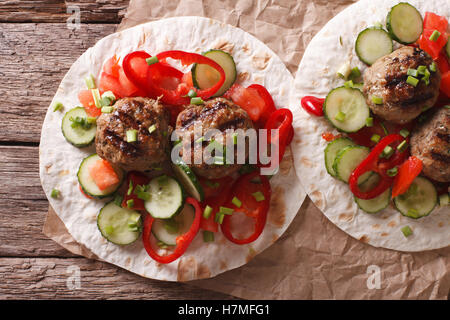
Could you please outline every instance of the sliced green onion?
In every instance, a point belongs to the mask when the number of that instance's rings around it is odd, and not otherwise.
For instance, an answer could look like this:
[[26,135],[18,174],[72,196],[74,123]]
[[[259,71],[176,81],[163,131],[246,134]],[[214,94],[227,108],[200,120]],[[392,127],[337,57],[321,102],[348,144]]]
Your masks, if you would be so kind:
[[138,191],[137,193],[137,197],[142,200],[146,201],[150,200],[151,196],[152,195],[148,192],[144,191]]
[[109,225],[104,228],[104,229],[107,234],[110,235],[114,232],[114,227],[110,225]]
[[193,97],[192,99],[191,97],[190,104],[196,105],[200,105],[205,103],[204,102],[201,97]]
[[129,182],[128,190],[127,191],[127,195],[130,196],[132,194],[133,190],[133,184],[131,179]]
[[235,196],[232,200],[232,202],[236,207],[240,208],[242,204],[242,202],[236,197]]
[[432,42],[436,42],[439,38],[441,34],[438,30],[434,30],[430,37],[429,36],[429,40],[434,41]]
[[445,105],[447,106],[443,106],[445,107],[443,108],[450,109],[450,105]]
[[339,111],[335,117],[336,120],[341,122],[345,120],[346,116],[346,114],[344,112],[340,111]]
[[216,215],[217,219],[217,221],[215,221],[219,224],[222,224],[224,219],[224,217],[225,215],[220,213]]
[[420,75],[424,75],[425,74],[425,70],[427,70],[427,66],[423,65],[422,65],[418,67],[417,70]]
[[344,83],[344,85],[347,89],[348,88],[352,88],[354,85],[353,81],[351,80],[347,81]]
[[339,68],[337,72],[338,77],[339,77],[345,80],[348,79],[349,76],[351,72],[350,62],[348,61],[339,67]]
[[359,78],[361,76],[361,72],[359,68],[357,67],[355,67],[351,69],[351,72],[349,78],[353,80]]
[[85,77],[85,82],[88,89],[95,89],[96,87],[95,80],[92,74],[88,75],[90,76]]
[[408,146],[407,142],[406,141],[405,139],[404,141],[403,141],[397,146],[397,150],[400,152],[401,152],[405,151]]
[[120,207],[122,204],[123,200],[123,196],[119,195],[121,194],[116,194],[114,198],[114,203],[118,206]]
[[429,85],[430,83],[430,79],[431,73],[427,70],[429,69],[425,70],[423,77],[421,80],[425,82],[426,85]]
[[373,134],[375,135],[372,135],[371,140],[372,141],[376,143],[378,143],[380,141],[381,137],[381,136],[377,134]]
[[102,107],[101,103],[101,99],[99,89],[91,89],[91,94],[92,94],[95,105],[97,108],[101,108]]
[[389,133],[386,127],[382,121],[380,124],[381,128],[382,126],[383,131],[386,136],[390,134]]
[[154,57],[147,58],[146,61],[147,64],[150,65],[160,62],[159,61],[157,57],[158,56],[152,56]]
[[258,203],[259,202],[264,201],[265,199],[265,197],[263,193],[259,191],[252,193],[252,195]]
[[126,201],[126,203],[128,208],[133,208],[134,206],[134,199],[130,199]]
[[156,129],[156,125],[154,124],[152,125],[148,128],[148,130],[150,134],[154,132]]
[[233,213],[233,209],[231,208],[220,206],[219,209],[219,213],[223,214],[232,215]]
[[404,236],[407,237],[411,235],[413,234],[411,233],[413,233],[411,228],[408,226],[404,226],[406,227],[401,228],[401,230]]
[[113,92],[111,91],[108,91],[104,92],[101,96],[102,100],[104,98],[108,98],[110,101],[110,103],[114,102],[116,99],[116,98]]
[[55,102],[53,106],[53,112],[54,112],[58,111],[63,110],[64,106],[61,102]]
[[416,209],[409,209],[407,213],[407,215],[413,217],[413,218],[417,218],[419,217],[418,212]]
[[383,99],[380,97],[376,96],[372,96],[371,98],[372,102],[378,105],[383,104]]
[[432,64],[430,64],[429,69],[431,72],[436,72],[437,70],[437,66],[435,62],[432,62]]
[[410,132],[405,128],[404,128],[400,130],[399,134],[403,137],[405,138],[409,136]]
[[104,113],[111,113],[113,111],[113,107],[109,106],[105,106],[101,108],[101,112]]
[[444,194],[443,194],[439,196],[439,205],[441,206],[445,206],[449,205],[450,201],[450,197],[448,193]]
[[398,168],[396,167],[394,167],[386,171],[387,175],[391,177],[393,177],[397,175],[398,173]]
[[411,76],[408,76],[407,80],[405,81],[409,84],[415,87],[416,87],[419,82],[419,79],[416,78]]
[[192,98],[196,97],[197,96],[197,92],[193,89],[190,89],[186,96]]
[[214,232],[209,231],[205,230],[203,232],[203,241],[206,242],[214,242]]
[[367,119],[366,117],[366,126],[368,127],[372,127],[374,122],[374,119],[372,117],[368,117]]
[[127,130],[126,132],[127,142],[136,142],[137,140],[137,130],[133,129],[131,130]]
[[207,204],[204,210],[203,215],[203,216],[205,219],[209,219],[209,218],[211,215],[213,208],[208,205]]
[[389,158],[394,153],[394,149],[392,147],[388,146],[386,146],[383,151],[381,155],[381,156],[385,158]]
[[413,69],[409,68],[407,72],[408,77],[409,76],[418,77],[419,75],[419,73],[417,69]]
[[60,191],[57,189],[53,189],[51,192],[51,197],[56,199],[57,198],[60,196]]

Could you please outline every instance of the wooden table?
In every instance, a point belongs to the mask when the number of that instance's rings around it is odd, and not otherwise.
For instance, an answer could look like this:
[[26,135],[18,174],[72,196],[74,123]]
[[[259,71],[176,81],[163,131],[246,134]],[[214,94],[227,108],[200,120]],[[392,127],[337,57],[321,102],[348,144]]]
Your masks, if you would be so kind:
[[[0,299],[199,299],[228,299],[233,297],[193,287],[187,284],[162,282],[143,278],[109,264],[86,259],[70,253],[41,233],[48,206],[48,202],[40,185],[38,151],[41,128],[46,111],[61,80],[73,62],[88,48],[101,38],[114,32],[128,4],[128,0],[103,1],[85,0],[79,1],[45,0],[22,1],[2,0],[0,6],[0,204]],[[68,18],[67,5],[77,5],[80,9],[82,23],[80,30],[69,30],[66,23]],[[73,275],[71,266],[80,267],[80,289],[69,289],[68,278]]]

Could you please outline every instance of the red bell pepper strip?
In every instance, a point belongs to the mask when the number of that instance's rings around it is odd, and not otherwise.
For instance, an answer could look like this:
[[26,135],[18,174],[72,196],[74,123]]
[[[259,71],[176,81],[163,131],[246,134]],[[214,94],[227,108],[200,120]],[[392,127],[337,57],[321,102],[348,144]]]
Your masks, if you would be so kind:
[[[285,108],[281,108],[272,113],[266,123],[265,129],[267,130],[267,145],[273,144],[278,145],[279,149],[279,155],[278,159],[273,159],[267,164],[258,164],[259,167],[267,167],[271,166],[274,167],[278,166],[282,159],[284,155],[286,147],[292,140],[293,136],[293,129],[292,125],[293,117],[292,113],[289,109]],[[272,130],[278,130],[278,133],[272,137]],[[272,161],[276,161],[276,163],[272,163]]]
[[[382,139],[372,150],[366,159],[363,160],[350,175],[349,182],[350,189],[357,198],[364,199],[371,199],[376,197],[386,190],[392,185],[393,179],[387,175],[386,170],[387,170],[395,166],[393,162],[390,166],[387,165],[382,168],[379,167],[380,156],[384,149],[392,143],[404,140],[404,137],[398,134],[390,134]],[[371,171],[379,173],[381,178],[378,184],[371,190],[367,192],[361,191],[358,185],[358,178],[365,173]],[[400,152],[397,149],[396,152]]]
[[187,249],[199,230],[202,213],[199,202],[195,198],[187,197],[186,200],[186,204],[190,204],[194,207],[195,215],[194,220],[190,228],[186,233],[179,235],[176,239],[176,245],[175,250],[171,253],[167,255],[163,256],[159,255],[153,248],[150,240],[152,225],[155,219],[149,214],[146,215],[144,222],[143,237],[143,241],[144,247],[147,252],[151,258],[160,263],[167,264],[172,262],[179,258]]
[[[266,177],[259,174],[258,171],[256,171],[242,176],[234,183],[231,194],[227,203],[227,207],[233,208],[235,212],[242,212],[254,220],[254,230],[252,234],[246,238],[242,239],[238,239],[232,234],[231,223],[232,215],[225,215],[221,227],[222,232],[227,239],[236,244],[242,245],[250,243],[258,239],[265,227],[268,212],[270,207],[271,189],[269,181]],[[241,201],[241,206],[237,207],[231,200],[235,197]],[[263,199],[258,199],[254,194],[258,192],[263,195]],[[261,183],[252,182],[252,180],[259,178]]]
[[399,167],[398,172],[395,178],[393,186],[392,195],[392,199],[406,192],[414,180],[420,173],[422,171],[423,165],[422,161],[418,157],[412,156]]
[[[144,200],[138,198],[134,191],[138,185],[142,186],[146,185],[150,182],[150,178],[144,174],[140,172],[136,171],[130,171],[127,175],[126,182],[125,187],[126,185],[126,190],[123,198],[122,207],[127,208],[127,201],[133,199],[133,207],[132,209],[140,211],[145,210]],[[130,185],[130,181],[132,186],[131,191],[129,196],[127,193]]]
[[315,116],[319,116],[319,117],[324,115],[323,110],[323,104],[325,100],[324,98],[319,98],[312,96],[306,96],[301,99],[301,105],[305,111]]
[[[168,58],[180,61],[185,66],[190,65],[195,63],[208,65],[217,70],[220,74],[220,78],[218,82],[210,88],[196,90],[198,96],[205,100],[214,95],[222,86],[225,80],[225,73],[223,69],[219,64],[207,57],[199,54],[176,50],[167,51],[157,54],[156,56],[160,62],[153,64],[149,66],[147,75],[148,79],[148,84],[152,91],[156,92],[158,97],[162,95],[162,102],[173,105],[185,105],[190,103],[190,98],[185,96],[184,92],[180,92],[177,88],[184,74],[180,71],[181,75],[167,73],[168,70],[163,70],[158,66]],[[174,80],[167,87],[167,83],[170,79]]]

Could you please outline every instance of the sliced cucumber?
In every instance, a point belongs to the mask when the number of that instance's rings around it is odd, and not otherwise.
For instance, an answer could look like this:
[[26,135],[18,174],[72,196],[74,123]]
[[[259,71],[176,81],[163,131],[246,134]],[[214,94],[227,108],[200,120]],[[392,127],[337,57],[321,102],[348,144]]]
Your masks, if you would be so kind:
[[204,194],[203,189],[195,174],[187,164],[180,160],[175,163],[172,163],[172,167],[175,174],[184,188],[185,188],[186,192],[197,200],[201,202],[204,198]]
[[420,13],[415,7],[408,3],[402,2],[392,7],[389,13],[388,13],[386,26],[389,33],[393,39],[403,44],[410,44],[416,42],[419,38],[423,31],[423,22],[422,17]]
[[356,132],[366,125],[366,119],[370,116],[370,112],[363,94],[359,89],[342,86],[334,89],[329,92],[325,100],[323,108],[325,116],[335,127],[341,131],[350,133],[351,132]]
[[141,216],[138,212],[125,208],[123,208],[117,205],[113,201],[106,204],[100,211],[97,217],[97,225],[103,237],[104,237],[111,242],[120,245],[126,245],[132,243],[137,240],[141,232],[142,223]]
[[[391,196],[391,190],[387,188],[387,190],[375,198],[366,200],[357,198],[355,196],[355,201],[360,209],[368,213],[376,213],[384,209],[389,205]],[[375,187],[378,182],[379,182],[380,176],[374,173],[364,182],[359,186],[363,192],[368,191]]]
[[103,190],[100,190],[92,178],[89,170],[90,166],[102,159],[96,154],[92,154],[84,159],[81,163],[77,175],[78,181],[84,193],[92,197],[97,198],[104,198],[110,196],[112,196],[121,185],[123,180],[124,175],[122,169],[114,168],[116,173],[119,178],[119,182],[112,186]]
[[[370,153],[369,148],[361,146],[347,146],[342,149],[338,152],[336,157],[333,163],[333,168],[336,174],[336,177],[342,181],[348,183],[351,174],[355,169]],[[369,178],[372,172],[366,172],[359,178],[358,183],[360,184]]]
[[180,184],[174,178],[163,175],[151,180],[148,186],[148,191],[150,194],[150,199],[145,201],[144,205],[146,210],[155,218],[168,219],[174,216],[182,210],[185,198],[184,191]]
[[89,129],[86,129],[80,126],[72,126],[73,122],[72,120],[77,118],[84,119],[88,122],[88,115],[83,107],[75,107],[67,112],[63,117],[61,126],[62,132],[66,140],[73,145],[77,147],[84,147],[88,146],[93,143],[95,139],[96,131],[96,125],[91,123]]
[[438,200],[437,192],[433,184],[427,179],[423,177],[419,176],[413,182],[406,193],[403,194],[394,198],[394,202],[397,209],[403,215],[412,218],[417,219],[429,215],[436,205]]
[[[229,54],[221,50],[214,49],[206,52],[203,55],[211,59],[220,65],[223,69],[225,73],[225,81],[221,88],[218,90],[214,96],[215,97],[223,95],[232,85],[235,81],[237,76],[237,72],[235,63],[233,57]],[[193,83],[196,88],[203,89],[209,88],[213,86],[220,78],[219,73],[213,68],[207,65],[203,64],[195,64],[192,68],[192,75]]]
[[333,164],[336,157],[339,151],[348,146],[354,146],[355,144],[352,140],[348,138],[343,137],[334,140],[329,143],[325,149],[324,154],[326,170],[331,176],[336,177],[336,173],[333,168]]
[[174,217],[169,219],[155,219],[152,226],[152,232],[156,239],[157,239],[165,245],[174,246],[176,245],[176,238],[180,235],[186,233],[190,228],[193,222],[195,217],[195,213],[193,208],[190,204],[185,204],[185,205],[180,213]]
[[382,29],[371,27],[373,28],[368,28],[360,32],[358,36],[356,41],[355,48],[356,53],[361,61],[371,66],[375,61],[384,56],[390,54],[393,50],[393,42],[388,32]]

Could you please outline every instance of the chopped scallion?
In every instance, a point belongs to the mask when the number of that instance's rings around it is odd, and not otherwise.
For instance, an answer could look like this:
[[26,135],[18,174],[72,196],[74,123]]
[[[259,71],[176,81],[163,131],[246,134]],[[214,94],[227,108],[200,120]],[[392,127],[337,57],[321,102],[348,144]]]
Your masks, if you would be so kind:
[[114,203],[118,206],[120,207],[122,204],[123,200],[123,196],[119,195],[121,194],[116,194],[118,195],[115,195],[114,199]]
[[418,85],[419,81],[420,80],[416,78],[411,76],[408,76],[407,80],[406,81],[406,82],[414,87],[416,87]]
[[224,214],[230,215],[233,214],[233,209],[231,208],[220,206],[219,209],[219,213]]
[[64,106],[61,102],[55,102],[53,106],[53,112],[54,112],[58,111],[63,110]]
[[399,134],[403,137],[405,138],[409,136],[410,132],[406,129],[404,128],[400,130]]
[[383,151],[381,155],[382,157],[387,158],[391,157],[394,152],[394,149],[392,147],[388,146],[386,146]]
[[355,68],[352,68],[349,78],[352,80],[359,78],[361,76],[361,72],[359,68],[357,67],[353,67]]
[[380,97],[376,96],[372,96],[371,98],[372,102],[378,105],[383,104],[383,99]]
[[419,75],[419,73],[417,69],[413,69],[409,68],[407,72],[408,77],[409,76],[418,77]]
[[205,103],[204,102],[201,97],[193,97],[192,99],[191,97],[190,104],[196,105],[200,105]]
[[434,30],[430,37],[429,38],[430,41],[436,42],[439,38],[441,34],[438,30]]
[[158,58],[155,56],[152,57],[148,58],[147,57],[146,62],[149,65],[151,65],[159,62]]
[[214,232],[209,231],[205,230],[203,232],[203,241],[206,242],[214,242]]
[[425,71],[426,69],[427,71],[427,67],[424,65],[420,65],[417,69],[417,70],[420,75],[424,75]]
[[367,119],[366,117],[366,126],[368,127],[372,127],[374,122],[374,119],[372,117],[368,117]]
[[99,89],[92,89],[90,90],[93,97],[94,103],[96,107],[100,109],[102,107],[101,102],[101,98],[100,94]]
[[414,218],[418,218],[419,217],[418,212],[416,209],[409,209],[407,213],[407,215]]
[[127,130],[126,132],[127,142],[136,142],[137,140],[137,130],[133,129],[131,130]]
[[345,120],[346,116],[346,114],[344,112],[340,111],[336,114],[335,119],[338,121],[343,122]]
[[92,74],[88,75],[90,76],[85,77],[85,82],[88,89],[95,89],[96,87],[95,80]]
[[128,190],[127,191],[127,195],[130,196],[132,194],[133,190],[133,183],[131,179],[129,182]]
[[104,228],[104,229],[107,234],[110,235],[114,232],[114,227],[110,225],[109,225]]
[[59,198],[60,194],[60,191],[57,189],[53,189],[51,192],[51,197],[57,199],[55,198]]
[[233,197],[232,202],[236,207],[240,208],[242,206],[242,202],[236,197]]
[[154,124],[152,125],[148,128],[148,130],[150,134],[154,132],[156,129],[156,125]]
[[450,197],[448,193],[444,194],[443,194],[439,196],[439,206],[445,206],[449,205],[450,201]]
[[408,226],[404,226],[406,227],[401,228],[401,230],[404,236],[407,237],[411,235],[413,234],[411,233],[413,233],[411,228]]
[[378,143],[380,141],[381,137],[381,136],[377,134],[373,134],[375,135],[372,135],[371,140],[372,141],[376,143]]
[[431,72],[436,72],[437,70],[437,66],[435,62],[432,62],[432,64],[430,64],[429,69]]
[[265,197],[263,193],[259,191],[252,193],[252,195],[258,203],[259,202],[264,201],[265,199]]
[[403,141],[397,146],[397,150],[400,152],[401,152],[405,151],[408,146],[407,142],[406,141],[405,139],[404,141]]
[[211,215],[213,208],[208,205],[207,204],[204,210],[203,215],[203,216],[205,219],[209,219],[209,218]]
[[194,89],[190,89],[187,95],[188,97],[193,98],[197,96],[197,93]]
[[128,208],[133,208],[134,206],[134,199],[130,199],[126,201],[126,203]]
[[397,167],[393,167],[393,168],[387,170],[386,172],[388,176],[393,177],[397,175],[398,173],[398,169]]
[[104,113],[111,113],[113,111],[113,107],[109,106],[105,106],[101,108],[101,112]]

